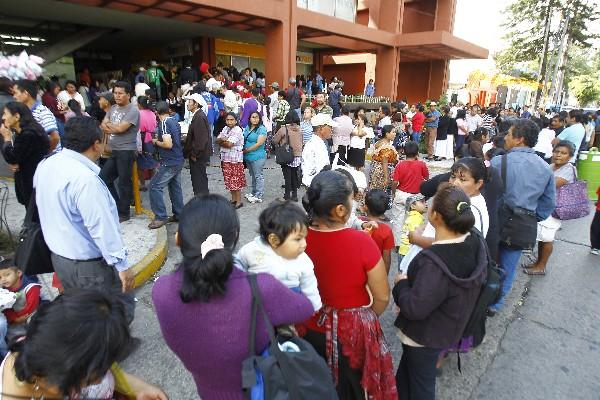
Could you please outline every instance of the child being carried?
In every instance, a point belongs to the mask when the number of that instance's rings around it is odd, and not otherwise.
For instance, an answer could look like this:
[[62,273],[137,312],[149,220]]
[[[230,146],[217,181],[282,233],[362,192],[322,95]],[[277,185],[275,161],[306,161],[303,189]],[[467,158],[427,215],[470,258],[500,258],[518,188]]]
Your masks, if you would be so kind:
[[269,273],[290,289],[303,294],[310,300],[315,311],[319,310],[322,304],[318,289],[313,263],[305,252],[308,223],[308,217],[304,211],[291,202],[274,202],[261,212],[259,219],[259,235],[252,241],[243,246],[237,254],[237,260],[246,271],[253,273]]

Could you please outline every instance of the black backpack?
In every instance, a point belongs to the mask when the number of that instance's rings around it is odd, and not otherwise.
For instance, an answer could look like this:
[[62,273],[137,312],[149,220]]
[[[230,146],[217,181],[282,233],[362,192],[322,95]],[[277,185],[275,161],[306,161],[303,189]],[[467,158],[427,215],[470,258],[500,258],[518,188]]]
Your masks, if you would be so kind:
[[[337,394],[330,370],[325,361],[314,349],[310,343],[298,337],[291,337],[275,336],[275,331],[264,308],[257,282],[256,274],[249,274],[248,278],[250,285],[253,299],[249,343],[249,357],[242,362],[242,385],[247,398],[253,400],[302,400],[307,399],[338,400]],[[259,308],[264,320],[270,339],[270,343],[267,349],[257,357],[255,349],[256,323]],[[280,349],[279,343],[290,343],[298,347],[300,351],[292,352],[285,352]]]
[[[472,337],[472,347],[474,348],[480,345],[485,337],[486,331],[487,309],[499,300],[505,275],[503,271],[497,265],[491,257],[484,237],[475,227],[469,232],[479,238],[480,246],[483,246],[487,259],[487,268],[485,282],[483,283],[473,309],[461,336],[456,348],[460,349],[464,339]],[[436,254],[428,250],[424,250],[432,260],[438,264],[443,262]],[[461,367],[460,352],[457,351],[458,356],[457,365],[460,372],[462,373]]]
[[300,108],[301,98],[299,89],[295,87],[290,87],[286,92],[286,99],[290,105],[290,109],[293,110],[299,108]]
[[461,337],[465,338],[473,336],[473,347],[479,346],[482,342],[486,333],[485,325],[487,317],[487,309],[499,300],[505,275],[501,268],[499,268],[495,261],[491,258],[487,244],[481,233],[474,228],[470,233],[478,235],[482,246],[484,246],[487,259],[487,271],[486,278],[469,319]]

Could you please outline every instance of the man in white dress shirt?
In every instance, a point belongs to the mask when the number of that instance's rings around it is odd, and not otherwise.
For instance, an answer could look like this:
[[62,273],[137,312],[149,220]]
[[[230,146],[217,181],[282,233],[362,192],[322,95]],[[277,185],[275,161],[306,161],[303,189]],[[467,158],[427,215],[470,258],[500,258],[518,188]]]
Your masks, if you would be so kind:
[[311,138],[305,145],[302,154],[302,171],[303,173],[302,182],[306,187],[310,186],[313,178],[326,166],[330,165],[330,160],[325,141],[331,138],[332,134],[332,128],[339,126],[332,120],[331,115],[324,114],[318,114],[311,118],[311,123],[313,127],[313,134]]

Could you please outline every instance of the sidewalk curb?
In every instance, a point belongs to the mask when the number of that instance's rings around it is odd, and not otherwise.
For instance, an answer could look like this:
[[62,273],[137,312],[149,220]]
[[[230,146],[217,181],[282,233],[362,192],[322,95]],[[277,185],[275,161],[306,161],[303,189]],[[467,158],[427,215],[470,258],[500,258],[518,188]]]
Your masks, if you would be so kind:
[[[157,229],[156,242],[155,246],[150,250],[148,254],[132,267],[132,270],[135,276],[134,288],[138,288],[148,281],[164,264],[167,256],[168,248],[167,231],[166,226],[162,226],[161,228]],[[153,219],[155,215],[150,211],[146,209],[142,209],[142,213]]]

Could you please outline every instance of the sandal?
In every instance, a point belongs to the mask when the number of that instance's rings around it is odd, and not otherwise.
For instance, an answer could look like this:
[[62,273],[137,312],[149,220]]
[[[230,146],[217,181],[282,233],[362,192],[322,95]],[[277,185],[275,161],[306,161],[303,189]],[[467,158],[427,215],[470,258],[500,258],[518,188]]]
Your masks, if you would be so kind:
[[243,207],[243,203],[240,202],[240,203],[235,204],[234,202],[234,207],[235,209],[239,209]]
[[522,269],[528,270],[526,269],[531,269],[535,267],[535,264],[530,264],[528,265],[524,265],[523,264]]
[[546,270],[544,269],[540,270],[528,269],[524,269],[523,272],[528,275],[538,275],[542,276],[546,275]]

